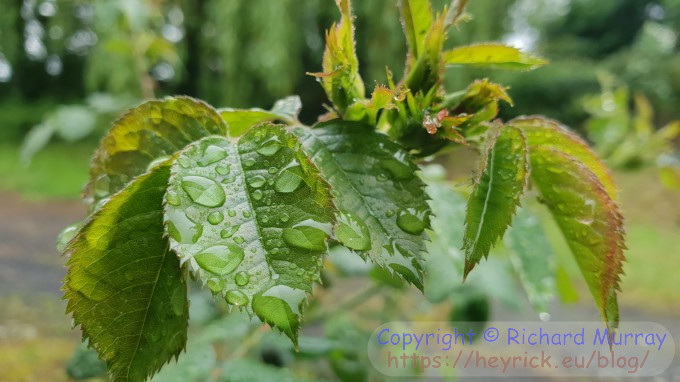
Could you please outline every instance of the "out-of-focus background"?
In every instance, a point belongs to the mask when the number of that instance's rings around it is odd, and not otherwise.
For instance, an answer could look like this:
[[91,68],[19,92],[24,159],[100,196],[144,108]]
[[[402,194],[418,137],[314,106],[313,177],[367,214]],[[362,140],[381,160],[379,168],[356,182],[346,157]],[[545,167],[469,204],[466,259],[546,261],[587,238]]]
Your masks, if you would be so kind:
[[[77,200],[87,177],[89,158],[106,128],[121,112],[147,98],[186,93],[218,106],[270,108],[276,99],[298,93],[303,103],[301,121],[312,124],[323,111],[325,96],[321,87],[306,72],[320,71],[325,31],[338,16],[333,0],[0,0],[0,381],[60,381],[88,373],[66,369],[80,338],[66,317],[60,291],[64,259],[55,251],[55,238],[63,227],[84,217],[87,208]],[[509,87],[515,107],[504,105],[500,116],[505,119],[522,114],[543,114],[560,120],[587,138],[610,164],[622,191],[621,202],[627,225],[629,247],[621,297],[622,317],[662,322],[677,334],[680,317],[680,178],[677,136],[680,126],[680,0],[471,0],[468,10],[475,20],[451,31],[447,46],[498,40],[549,59],[551,65],[525,74],[453,68],[447,70],[447,90],[463,89],[472,79],[485,77]],[[354,1],[357,48],[364,81],[386,83],[386,65],[400,78],[407,51],[394,0]],[[578,298],[562,298],[571,305],[555,304],[554,320],[597,320],[593,304],[573,263],[565,260],[567,277],[573,280]],[[450,178],[461,182],[470,177],[455,160],[442,159]],[[556,230],[546,227],[556,244],[557,257],[570,258]],[[494,319],[513,317],[518,313],[502,304],[491,312]],[[680,367],[675,364],[667,379],[680,378]],[[440,10],[446,1],[434,1]]]

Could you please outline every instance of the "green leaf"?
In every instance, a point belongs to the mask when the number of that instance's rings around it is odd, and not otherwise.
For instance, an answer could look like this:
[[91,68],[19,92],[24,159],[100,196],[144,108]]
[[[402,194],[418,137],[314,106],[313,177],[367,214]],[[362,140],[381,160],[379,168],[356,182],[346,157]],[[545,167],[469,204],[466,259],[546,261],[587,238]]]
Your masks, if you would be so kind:
[[526,209],[520,208],[504,238],[510,260],[517,274],[531,304],[538,313],[547,312],[549,303],[555,298],[555,268],[552,248],[537,216],[533,214]]
[[219,115],[211,106],[188,97],[174,97],[161,100],[148,101],[133,109],[115,122],[101,143],[91,163],[90,181],[84,192],[84,196],[98,200],[108,197],[121,189],[135,177],[143,173],[158,160],[162,160],[182,149],[189,143],[208,135],[226,135],[226,125]]
[[224,137],[208,137],[191,144],[182,152],[173,166],[166,202],[165,216],[171,247],[194,274],[216,294],[222,295],[229,304],[242,307],[284,332],[296,343],[306,292],[311,293],[313,282],[319,280],[322,257],[327,251],[326,242],[334,222],[334,208],[328,184],[321,177],[318,170],[301,149],[298,139],[281,126],[260,125],[247,131],[236,144]]
[[168,240],[164,237],[162,203],[170,173],[170,167],[166,163],[137,178],[94,213],[67,248],[70,258],[67,263],[68,273],[64,281],[65,298],[68,302],[66,311],[73,314],[75,323],[81,326],[84,336],[106,362],[112,381],[141,381],[152,375],[173,357],[177,357],[184,348],[187,336],[188,310],[186,284],[181,272],[178,258],[168,249]]
[[414,93],[421,92],[428,93],[439,85],[442,74],[442,55],[441,55],[446,37],[447,28],[446,21],[446,12],[445,12],[435,17],[425,38],[422,54],[407,68],[406,85]]
[[623,219],[617,206],[594,172],[582,162],[580,158],[550,145],[530,146],[532,178],[547,206],[551,211],[567,242],[582,272],[604,320],[611,329],[617,327],[619,318],[616,292],[619,288],[619,281],[622,270],[624,239]]
[[239,109],[225,108],[219,109],[219,113],[228,126],[230,136],[236,137],[241,135],[249,128],[264,122],[279,122],[287,124],[295,124],[302,106],[299,96],[291,96],[277,101],[270,111],[257,108],[247,109]]
[[344,120],[358,121],[373,125],[376,125],[378,113],[382,110],[387,109],[396,109],[395,100],[395,91],[393,91],[384,86],[376,85],[370,100],[359,100],[351,105],[348,109],[343,118]]
[[486,68],[493,68],[511,70],[532,70],[547,64],[548,62],[541,58],[522,52],[518,49],[500,44],[487,43],[489,44],[478,44],[454,48],[443,53],[445,63],[448,65],[461,65]]
[[429,0],[399,0],[398,5],[401,16],[402,25],[409,48],[409,60],[415,60],[425,53],[425,40],[433,22],[432,8]]
[[586,143],[578,136],[557,122],[546,118],[533,116],[535,117],[520,117],[509,122],[508,125],[515,126],[521,129],[526,135],[531,151],[534,147],[553,148],[575,158],[579,162],[586,166],[590,171],[594,173],[605,189],[611,198],[615,200],[617,195],[617,189],[613,178],[610,171]]
[[359,123],[334,120],[319,124],[313,129],[297,128],[293,131],[300,137],[305,149],[334,189],[335,201],[340,213],[335,230],[337,238],[341,243],[364,257],[368,257],[377,265],[422,288],[422,277],[421,254],[424,250],[424,229],[429,227],[429,209],[423,183],[415,174],[417,167],[411,162],[408,153],[386,136],[374,130],[372,126]]
[[487,257],[491,248],[511,223],[513,214],[520,203],[520,199],[527,185],[529,175],[528,162],[528,152],[526,139],[521,130],[510,126],[506,126],[501,128],[489,144],[484,159],[482,171],[468,202],[463,243],[463,249],[466,253],[464,276],[465,278],[482,257]]
[[354,31],[350,0],[336,0],[342,16],[340,23],[331,27],[326,33],[326,45],[322,63],[323,73],[307,73],[319,78],[329,99],[340,114],[344,114],[348,106],[358,99],[363,99],[365,95],[364,84],[359,74],[359,66],[355,48]]

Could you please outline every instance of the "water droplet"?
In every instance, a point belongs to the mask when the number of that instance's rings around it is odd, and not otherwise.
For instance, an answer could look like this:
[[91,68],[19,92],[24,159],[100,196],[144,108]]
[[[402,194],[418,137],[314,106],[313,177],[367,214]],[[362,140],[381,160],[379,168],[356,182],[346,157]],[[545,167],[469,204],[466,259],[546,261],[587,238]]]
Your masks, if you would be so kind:
[[62,253],[66,250],[67,245],[73,238],[77,233],[79,229],[80,223],[76,223],[71,225],[70,225],[60,232],[57,238],[56,246],[58,252]]
[[225,239],[231,237],[239,230],[240,226],[241,225],[234,225],[236,226],[231,226],[224,229],[220,231],[220,236]]
[[250,218],[251,216],[251,212],[248,210],[244,210],[243,213],[244,218]]
[[409,208],[400,210],[397,217],[397,225],[404,231],[408,233],[416,235],[422,233],[428,224],[429,216],[429,210],[417,210],[414,208]]
[[230,209],[229,211],[228,209],[228,213],[227,211],[229,217],[235,217],[236,215],[236,211],[232,209]]
[[224,218],[224,214],[220,211],[216,211],[211,213],[208,216],[208,222],[213,225],[216,225],[222,222]]
[[242,271],[237,273],[235,277],[235,281],[238,286],[244,286],[248,284],[250,276],[245,272]]
[[356,250],[369,250],[371,247],[371,242],[370,233],[365,223],[352,214],[346,213],[340,213],[338,219],[338,224],[336,227],[336,235],[339,241],[347,247]]
[[180,243],[182,242],[182,238],[181,234],[175,225],[172,221],[168,221],[167,224],[167,229],[170,237],[177,242]]
[[203,225],[200,224],[196,224],[195,229],[196,231],[192,238],[192,242],[195,243],[199,240],[203,233]]
[[399,179],[408,179],[413,177],[414,172],[410,161],[406,152],[400,150],[393,154],[392,158],[384,159],[379,162],[380,166],[387,170],[394,178]]
[[238,306],[242,306],[247,304],[249,300],[247,296],[244,292],[237,290],[231,290],[227,292],[225,296],[225,300],[230,304]]
[[275,167],[271,167],[268,169],[268,173],[270,174],[274,174],[279,170]]
[[276,273],[272,273],[271,276],[272,279],[275,280],[279,279],[280,275]]
[[296,190],[302,182],[302,169],[296,161],[292,161],[290,165],[284,168],[279,174],[276,179],[274,184],[274,188],[277,192],[286,193],[290,193]]
[[388,210],[387,210],[385,214],[387,217],[391,217],[394,216],[394,210],[390,210],[392,209]]
[[261,200],[264,194],[263,193],[261,190],[257,189],[252,194],[253,198],[258,201]]
[[166,161],[171,157],[168,156],[161,156],[151,161],[147,166],[147,172],[149,171],[158,165]]
[[265,184],[266,180],[265,178],[259,175],[257,175],[255,176],[249,180],[248,184],[254,188],[258,188],[261,187]]
[[185,156],[180,156],[177,160],[181,167],[186,168],[190,168],[191,166],[191,161]]
[[261,219],[260,219],[263,224],[265,224],[269,222],[269,218],[266,216],[262,216]]
[[283,229],[283,240],[290,245],[293,246],[304,249],[316,251],[324,251],[326,248],[326,240],[329,235],[329,224],[320,223],[312,220],[308,220],[297,224],[293,227]]
[[179,196],[174,192],[167,192],[166,195],[166,200],[169,205],[176,206],[180,205],[180,203],[181,201]]
[[96,178],[94,182],[94,193],[97,198],[103,198],[108,196],[110,192],[110,179],[108,175],[104,174]]
[[174,290],[170,299],[172,309],[174,314],[178,316],[185,314],[186,310],[188,303],[187,305],[186,289],[177,287]]
[[224,280],[223,280],[216,278],[211,278],[207,280],[207,285],[209,288],[213,293],[217,293],[221,292],[224,288],[225,284]]
[[248,159],[243,163],[245,167],[251,167],[255,164],[255,160],[251,159]]
[[240,244],[244,243],[245,241],[244,237],[238,236],[233,239],[235,243]]
[[260,154],[266,156],[271,156],[275,154],[280,150],[281,146],[278,136],[274,136],[262,143],[262,144],[256,151]]
[[243,250],[237,246],[229,244],[225,244],[226,245],[213,246],[194,256],[194,258],[200,267],[214,274],[223,275],[233,272],[243,260],[244,256]]
[[545,312],[541,312],[540,314],[539,312],[539,317],[541,321],[546,322],[550,320],[551,319],[551,315],[549,313]]
[[378,175],[377,178],[380,181],[384,181],[388,179],[388,177],[384,174],[382,173]]
[[[253,303],[253,308],[258,314],[265,313],[264,317],[274,317],[275,325],[279,319],[283,321],[280,325],[291,325],[286,322],[290,316],[286,311],[298,315],[300,314],[300,307],[306,296],[303,290],[291,288],[285,285],[276,285],[261,294],[254,296]],[[276,302],[284,302],[283,306]],[[276,307],[275,310],[271,308]]]
[[226,197],[222,186],[213,180],[202,176],[186,176],[182,179],[181,186],[182,188],[194,202],[207,207],[217,207],[223,205],[226,199]]
[[212,164],[223,159],[227,157],[227,152],[224,148],[213,145],[209,145],[206,149],[202,158],[198,162],[198,166],[207,166]]
[[285,223],[288,222],[289,218],[289,215],[285,213],[282,213],[280,216],[280,218],[281,222]]
[[216,167],[215,169],[218,174],[223,175],[228,175],[230,172],[230,166],[225,164],[221,164],[217,166]]

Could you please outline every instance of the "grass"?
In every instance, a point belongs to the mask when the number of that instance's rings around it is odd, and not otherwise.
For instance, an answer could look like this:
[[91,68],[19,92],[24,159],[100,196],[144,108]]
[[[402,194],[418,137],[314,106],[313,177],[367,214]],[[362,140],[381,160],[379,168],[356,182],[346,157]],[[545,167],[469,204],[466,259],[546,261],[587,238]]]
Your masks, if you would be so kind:
[[89,142],[76,144],[54,143],[50,144],[36,155],[28,167],[21,164],[19,158],[19,143],[0,143],[0,190],[17,192],[25,199],[35,201],[54,199],[77,199],[83,186],[87,180],[89,163],[94,150],[94,143]]

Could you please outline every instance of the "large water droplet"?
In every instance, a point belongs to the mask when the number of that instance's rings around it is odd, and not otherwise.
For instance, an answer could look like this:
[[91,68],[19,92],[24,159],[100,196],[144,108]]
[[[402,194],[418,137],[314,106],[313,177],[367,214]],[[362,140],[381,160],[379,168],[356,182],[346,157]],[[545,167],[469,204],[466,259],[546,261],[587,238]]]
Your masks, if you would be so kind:
[[79,222],[74,224],[70,225],[60,232],[57,238],[56,246],[58,252],[62,253],[66,250],[67,245],[73,238],[77,234],[80,224]]
[[158,165],[166,161],[171,157],[169,156],[161,156],[151,161],[147,166],[147,172],[149,171]]
[[234,239],[233,239],[235,243],[239,244],[243,244],[245,241],[245,239],[241,236],[236,236],[238,237],[234,237]]
[[392,158],[384,159],[379,162],[381,167],[387,170],[394,178],[399,179],[408,179],[412,177],[414,173],[408,158],[408,154],[402,151],[398,151],[393,154]]
[[220,234],[221,238],[229,238],[231,237],[239,230],[240,226],[241,225],[234,225],[236,226],[231,226],[224,229],[220,231]]
[[408,233],[416,235],[422,233],[428,224],[429,214],[429,210],[417,210],[414,208],[409,208],[400,210],[397,217],[397,225],[403,230]]
[[231,290],[227,292],[225,296],[225,300],[230,304],[238,306],[242,306],[247,304],[249,300],[246,294],[241,291],[237,290]]
[[177,242],[180,243],[182,242],[182,238],[181,234],[175,225],[172,221],[168,221],[167,224],[167,230],[169,234],[170,237]]
[[[285,310],[298,315],[300,314],[300,307],[306,296],[304,291],[299,289],[295,289],[285,285],[277,285],[270,288],[263,293],[254,297],[253,303],[253,307],[256,311],[264,306],[255,306],[261,304],[266,306],[275,307],[279,306],[279,309],[272,309],[274,313],[282,314]],[[285,303],[285,306],[281,306],[280,303]]]
[[317,222],[312,220],[306,220],[306,221],[299,223],[292,227],[284,228],[282,235],[285,242],[293,246],[304,249],[316,251],[322,251],[326,249],[326,240],[329,235],[330,229],[330,224]]
[[242,271],[237,273],[235,277],[235,281],[238,286],[244,286],[248,284],[249,282],[250,277],[247,272]]
[[108,196],[110,192],[110,179],[108,175],[104,174],[96,178],[94,182],[94,193],[97,198],[103,198]]
[[275,154],[280,150],[281,146],[278,136],[273,136],[261,144],[261,145],[256,151],[260,154],[266,156],[271,156]]
[[229,244],[225,244],[226,245],[213,246],[194,256],[194,258],[200,267],[212,273],[219,275],[224,275],[232,272],[240,265],[244,258],[244,253],[242,249],[237,246]]
[[245,160],[243,164],[244,164],[245,167],[251,167],[255,164],[255,160],[251,159],[246,159],[248,160]]
[[296,190],[302,182],[302,169],[297,162],[298,161],[293,161],[290,165],[284,168],[279,174],[276,179],[274,184],[274,188],[277,192],[286,193],[290,193]]
[[194,202],[207,207],[217,207],[223,205],[226,199],[225,193],[220,184],[213,180],[202,176],[186,176],[182,179],[181,186],[184,190]]
[[209,145],[206,149],[202,158],[198,162],[198,166],[207,166],[223,159],[227,157],[227,152],[224,148],[213,145]]
[[211,278],[207,280],[207,285],[209,288],[213,293],[217,293],[221,292],[224,288],[225,283],[224,280],[216,278]]
[[191,166],[191,162],[188,157],[181,155],[177,160],[181,167],[186,168],[190,168]]
[[173,206],[177,206],[179,205],[181,201],[179,195],[178,197],[177,193],[169,191],[169,192],[166,193],[166,200],[168,204]]
[[236,211],[232,209],[228,210],[228,216],[231,217],[235,217],[236,215]]
[[257,188],[261,187],[265,184],[266,180],[265,178],[259,175],[257,175],[253,177],[248,181],[249,185],[255,188]]
[[218,174],[223,175],[228,175],[230,172],[230,166],[227,164],[221,164],[217,166],[216,165],[215,169]]
[[339,241],[347,247],[356,250],[369,250],[371,247],[371,242],[370,233],[366,224],[355,216],[347,213],[340,213],[338,219],[338,224],[336,227],[336,235]]
[[224,218],[224,214],[222,212],[218,211],[214,211],[208,215],[208,222],[213,225],[216,225],[222,222]]

